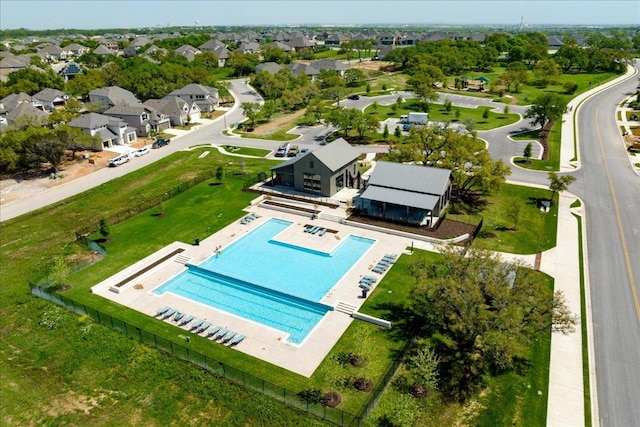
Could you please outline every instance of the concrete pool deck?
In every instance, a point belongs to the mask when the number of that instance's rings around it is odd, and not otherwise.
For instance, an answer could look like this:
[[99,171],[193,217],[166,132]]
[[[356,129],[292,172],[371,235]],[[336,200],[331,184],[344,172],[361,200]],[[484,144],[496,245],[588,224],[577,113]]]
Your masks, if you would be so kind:
[[[186,269],[185,263],[199,264],[220,250],[220,256],[224,256],[225,247],[244,236],[256,227],[271,218],[276,218],[291,221],[292,225],[276,236],[276,240],[329,253],[350,234],[374,239],[375,243],[369,249],[324,296],[319,302],[335,307],[339,303],[345,304],[357,311],[364,303],[358,283],[363,275],[376,276],[379,284],[383,276],[370,271],[385,254],[407,254],[406,248],[413,244],[414,248],[435,251],[436,247],[431,243],[321,219],[312,219],[307,215],[277,211],[259,206],[252,206],[249,210],[261,216],[245,225],[237,221],[201,241],[198,246],[177,242],[171,244],[91,288],[93,293],[153,317],[160,307],[169,306],[181,312],[229,329],[246,336],[245,340],[233,348],[237,350],[306,377],[310,377],[354,319],[342,311],[329,311],[309,334],[300,345],[287,342],[288,334],[252,321],[167,292],[160,296],[152,294],[153,290]],[[110,290],[114,285],[136,274],[178,249],[183,251],[164,260],[120,287],[118,293]],[[335,232],[328,232],[321,236],[303,232],[306,224],[312,224]],[[186,329],[176,326],[176,339],[189,333]],[[212,340],[211,345],[224,345]],[[304,277],[300,284],[304,287]]]

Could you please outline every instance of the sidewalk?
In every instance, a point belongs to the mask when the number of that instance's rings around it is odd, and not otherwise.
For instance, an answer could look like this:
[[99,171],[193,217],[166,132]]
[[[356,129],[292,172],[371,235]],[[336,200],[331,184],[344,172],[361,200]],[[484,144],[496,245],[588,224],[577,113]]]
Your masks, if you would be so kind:
[[[555,281],[554,290],[563,292],[568,307],[577,319],[575,332],[567,335],[553,332],[551,340],[548,401],[547,406],[547,426],[578,426],[585,425],[582,340],[580,316],[581,311],[580,294],[579,239],[577,220],[572,214],[574,210],[581,214],[581,208],[570,209],[570,205],[577,199],[572,194],[565,192],[559,196],[558,229],[563,231],[558,233],[557,246],[542,253],[540,270],[554,277]],[[595,384],[591,383],[591,393],[595,396]],[[597,401],[592,396],[592,403]],[[596,412],[593,418],[597,420]]]

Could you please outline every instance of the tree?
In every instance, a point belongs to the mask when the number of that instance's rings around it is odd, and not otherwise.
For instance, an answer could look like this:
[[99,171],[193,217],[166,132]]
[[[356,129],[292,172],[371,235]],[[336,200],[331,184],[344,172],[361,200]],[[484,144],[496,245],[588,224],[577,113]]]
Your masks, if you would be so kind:
[[102,235],[104,239],[108,239],[109,236],[111,232],[110,231],[110,227],[106,219],[102,217],[99,221],[99,231],[100,235]]
[[410,310],[415,317],[420,336],[424,337],[439,359],[439,388],[451,397],[463,399],[476,390],[487,373],[496,374],[515,367],[527,357],[531,344],[541,332],[550,330],[566,334],[574,330],[576,321],[570,312],[561,293],[551,291],[543,275],[524,267],[518,262],[505,262],[499,255],[472,248],[465,252],[450,246],[441,249],[442,257],[438,262],[415,261],[411,268],[411,272],[417,284],[411,293]]
[[401,126],[396,126],[394,130],[394,137],[395,137],[397,142],[399,142],[401,137],[402,137],[402,131],[400,127]]
[[388,408],[385,414],[380,417],[378,424],[382,426],[393,427],[412,427],[416,425],[416,420],[420,413],[420,408],[413,398],[407,394],[399,393],[395,393],[389,395]]
[[505,105],[503,112],[503,113],[505,116],[509,115],[510,111],[510,109],[509,105]]
[[533,105],[526,111],[525,118],[532,119],[530,123],[534,126],[539,126],[543,128],[551,121],[556,121],[562,117],[566,110],[566,106],[557,94],[543,94],[537,98]]
[[390,134],[389,131],[388,125],[386,122],[385,124],[382,135],[385,142],[388,141],[389,135]]
[[507,206],[506,211],[507,217],[513,221],[513,226],[512,230],[517,231],[518,222],[521,216],[523,204],[520,200],[516,200]]
[[47,276],[48,282],[44,289],[49,291],[53,291],[57,290],[65,284],[65,282],[71,271],[70,267],[62,256],[55,256],[50,260],[47,271]]
[[525,146],[523,154],[527,163],[530,163],[530,158],[532,155],[532,143],[530,142]]
[[447,113],[450,113],[452,110],[452,105],[453,105],[451,100],[447,98],[444,103],[444,108]]
[[362,113],[360,110],[353,110],[357,112],[353,114],[353,127],[359,135],[359,139],[363,141],[365,132],[376,132],[380,126],[380,122],[376,116]]
[[361,117],[363,113],[359,110],[343,108],[344,107],[339,107],[330,111],[327,115],[326,120],[340,131],[343,133],[343,137],[347,137],[350,130],[354,128],[356,121]]
[[549,189],[552,193],[550,200],[552,204],[556,194],[567,190],[570,185],[575,182],[576,178],[570,175],[559,176],[554,172],[549,172],[548,177],[549,182],[550,180]]
[[545,59],[538,62],[534,70],[534,74],[537,76],[539,84],[544,87],[551,83],[556,83],[561,73],[560,69],[556,62],[550,59]]
[[360,86],[364,83],[365,77],[363,71],[357,68],[350,68],[345,71],[344,76],[345,81],[347,87],[356,87]]
[[458,108],[456,108],[454,112],[454,114],[457,122],[460,119],[461,115],[461,110]]
[[270,117],[277,112],[277,108],[276,101],[272,100],[267,100],[262,107],[260,112],[262,115],[267,121],[270,120]]
[[439,358],[425,341],[421,340],[417,342],[416,348],[412,354],[407,358],[407,365],[415,381],[414,390],[414,396],[419,397],[424,396],[429,389],[437,389],[438,375],[438,368]]
[[520,85],[526,82],[528,77],[527,70],[526,66],[518,60],[507,65],[507,71],[502,74],[501,78],[505,85],[508,91],[510,91],[511,84],[515,84],[515,88],[514,92],[517,93]]
[[368,81],[365,87],[365,91],[368,95],[371,91],[371,85]]
[[245,116],[249,119],[252,127],[255,126],[255,121],[260,113],[262,107],[259,103],[255,102],[244,102],[240,104]]
[[325,104],[320,98],[315,98],[310,100],[305,114],[306,114],[313,118],[316,123],[320,122],[326,110]]
[[483,110],[482,117],[484,120],[487,120],[489,117],[490,110],[487,108],[486,108]]

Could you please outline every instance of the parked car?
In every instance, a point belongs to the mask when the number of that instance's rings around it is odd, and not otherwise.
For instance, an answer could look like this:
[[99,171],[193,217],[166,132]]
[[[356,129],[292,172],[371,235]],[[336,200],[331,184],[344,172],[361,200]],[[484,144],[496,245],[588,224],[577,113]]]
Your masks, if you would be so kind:
[[112,167],[116,167],[130,161],[130,157],[129,154],[125,153],[115,157],[109,160],[109,166]]
[[303,148],[300,150],[300,154],[303,154],[309,151],[308,148]]
[[359,100],[360,98],[360,96],[356,94],[353,94],[349,96],[348,99],[353,100]]
[[281,144],[275,154],[275,157],[286,157],[289,151],[289,143],[288,143],[284,142],[286,143]]
[[139,149],[132,152],[132,156],[135,157],[139,157],[148,154],[150,151],[147,145],[144,147]]
[[156,149],[170,144],[170,139],[168,139],[160,138],[153,142],[152,147],[154,149]]
[[294,157],[299,154],[299,146],[297,145],[292,145],[287,154],[288,157]]

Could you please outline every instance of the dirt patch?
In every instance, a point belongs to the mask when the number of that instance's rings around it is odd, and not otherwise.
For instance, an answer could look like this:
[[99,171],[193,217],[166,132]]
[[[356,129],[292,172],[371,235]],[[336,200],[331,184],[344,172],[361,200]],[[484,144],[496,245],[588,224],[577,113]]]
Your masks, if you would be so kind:
[[54,397],[50,404],[42,408],[44,412],[51,416],[57,417],[59,416],[73,413],[77,411],[82,411],[85,415],[89,415],[91,410],[99,406],[100,401],[106,397],[102,394],[97,397],[90,397],[78,394],[72,390],[61,396]]
[[369,61],[357,62],[358,61],[348,64],[352,68],[368,70],[374,70],[385,71],[392,67],[394,63],[387,61]]
[[280,117],[262,125],[255,127],[252,133],[255,135],[269,135],[276,132],[284,127],[289,127],[283,130],[288,130],[295,127],[295,123],[306,111],[306,109],[302,109],[290,114]]

